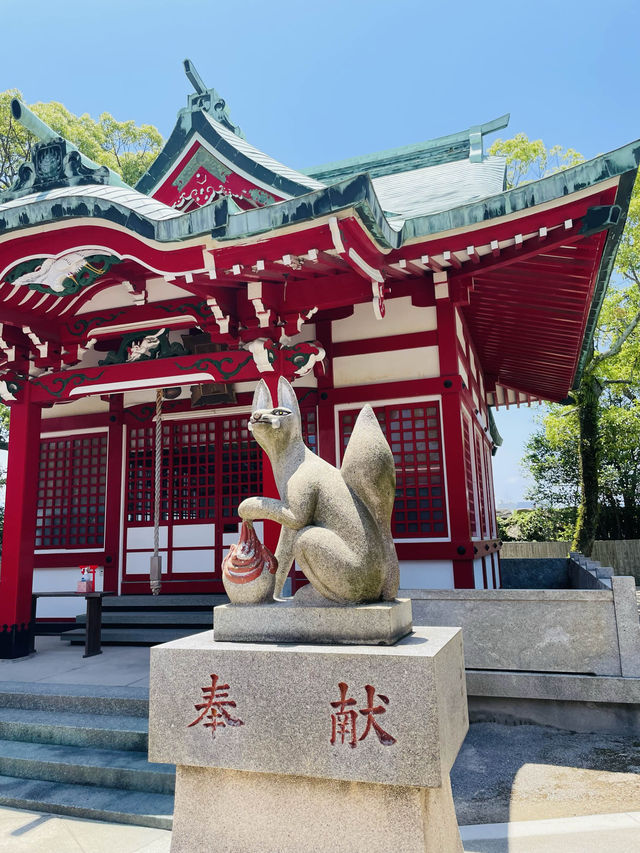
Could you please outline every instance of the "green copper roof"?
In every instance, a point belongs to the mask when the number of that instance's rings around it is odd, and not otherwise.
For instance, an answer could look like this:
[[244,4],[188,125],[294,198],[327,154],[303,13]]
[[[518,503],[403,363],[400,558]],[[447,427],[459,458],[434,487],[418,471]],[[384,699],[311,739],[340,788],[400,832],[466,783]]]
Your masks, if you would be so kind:
[[[210,232],[219,240],[234,240],[261,234],[354,207],[382,247],[397,249],[407,242],[454,229],[463,228],[525,210],[588,188],[596,183],[628,173],[631,182],[640,163],[640,140],[620,149],[531,183],[446,210],[406,219],[400,230],[393,227],[383,209],[369,175],[363,174],[286,201],[238,213],[225,200],[185,213],[181,213],[134,190],[94,186],[63,188],[46,193],[35,194],[0,205],[0,233],[46,222],[59,221],[80,216],[122,220],[122,210],[134,215],[132,223],[145,221],[145,226],[130,224],[131,229],[164,242],[178,241]],[[621,197],[619,203],[625,211],[629,200]]]
[[415,144],[339,161],[311,168],[300,170],[305,174],[327,183],[333,183],[366,171],[373,178],[469,158],[471,162],[480,162],[482,158],[482,136],[507,127],[510,115],[508,114],[491,121],[456,133]]

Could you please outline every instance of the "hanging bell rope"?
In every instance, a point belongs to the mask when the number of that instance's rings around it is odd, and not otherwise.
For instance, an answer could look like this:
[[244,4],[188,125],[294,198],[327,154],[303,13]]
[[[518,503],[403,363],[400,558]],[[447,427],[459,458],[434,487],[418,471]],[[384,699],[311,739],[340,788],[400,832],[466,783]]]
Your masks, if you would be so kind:
[[154,519],[154,550],[150,566],[150,586],[153,595],[159,595],[161,588],[162,559],[159,553],[159,539],[160,517],[162,461],[162,406],[163,392],[160,387],[156,392],[155,439],[154,457],[155,465]]

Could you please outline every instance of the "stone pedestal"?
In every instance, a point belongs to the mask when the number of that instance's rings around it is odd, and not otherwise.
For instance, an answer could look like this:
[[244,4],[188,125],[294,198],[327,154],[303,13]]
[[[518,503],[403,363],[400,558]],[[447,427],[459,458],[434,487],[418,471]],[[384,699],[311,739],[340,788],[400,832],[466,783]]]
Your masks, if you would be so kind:
[[454,853],[461,850],[448,776],[468,727],[461,633],[457,628],[420,628],[393,646],[330,646],[214,642],[211,631],[151,649],[149,760],[178,764],[172,853],[208,853],[212,850],[275,853],[386,851]]
[[275,643],[286,642],[349,645],[392,645],[412,631],[412,604],[410,599],[345,606],[336,606],[329,602],[322,606],[299,605],[294,599],[276,601],[268,605],[244,605],[224,604],[214,608],[214,634],[216,641]]

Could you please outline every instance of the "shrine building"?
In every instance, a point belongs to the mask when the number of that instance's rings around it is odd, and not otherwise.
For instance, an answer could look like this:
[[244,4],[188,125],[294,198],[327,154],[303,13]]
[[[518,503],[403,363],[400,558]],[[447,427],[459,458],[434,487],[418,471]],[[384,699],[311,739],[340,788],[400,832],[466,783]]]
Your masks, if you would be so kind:
[[[505,190],[505,159],[484,153],[484,136],[507,126],[508,116],[439,138],[298,172],[249,144],[216,91],[206,88],[188,60],[184,66],[195,89],[160,154],[135,187],[88,159],[14,100],[12,115],[39,136],[13,187],[0,196],[0,392],[12,411],[0,588],[0,657],[19,657],[29,650],[31,590],[74,590],[82,564],[102,567],[101,587],[119,594],[150,594],[150,559],[154,552],[154,509],[158,500],[157,547],[162,560],[161,593],[222,593],[221,562],[239,530],[238,503],[249,494],[277,494],[268,462],[246,429],[253,389],[262,376],[274,393],[279,375],[291,380],[299,398],[305,439],[313,450],[338,467],[359,409],[370,402],[391,446],[397,469],[397,494],[392,523],[400,564],[401,588],[499,588],[500,568],[491,462],[497,436],[490,409],[565,398],[583,370],[618,246],[640,157],[638,142],[532,183]],[[50,599],[48,617],[71,619],[79,609],[72,599]],[[278,533],[267,523],[260,533],[274,549]],[[294,570],[293,589],[305,579]]]

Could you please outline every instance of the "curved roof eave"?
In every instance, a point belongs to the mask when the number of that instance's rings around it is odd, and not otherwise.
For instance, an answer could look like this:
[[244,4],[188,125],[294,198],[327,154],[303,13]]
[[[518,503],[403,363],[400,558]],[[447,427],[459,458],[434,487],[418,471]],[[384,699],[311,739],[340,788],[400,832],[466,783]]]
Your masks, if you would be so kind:
[[161,219],[155,219],[115,201],[89,195],[86,187],[83,195],[75,195],[71,187],[68,196],[51,199],[34,197],[25,204],[0,206],[0,233],[60,220],[81,217],[103,218],[118,223],[143,236],[162,242],[177,242],[209,233],[218,240],[244,239],[335,213],[346,208],[355,208],[373,237],[385,249],[397,249],[409,241],[507,216],[569,195],[625,173],[636,173],[640,159],[640,140],[617,150],[534,182],[446,211],[408,219],[400,230],[395,230],[389,222],[378,200],[370,176],[363,174],[289,200],[243,212],[232,213],[225,199],[195,210]]

